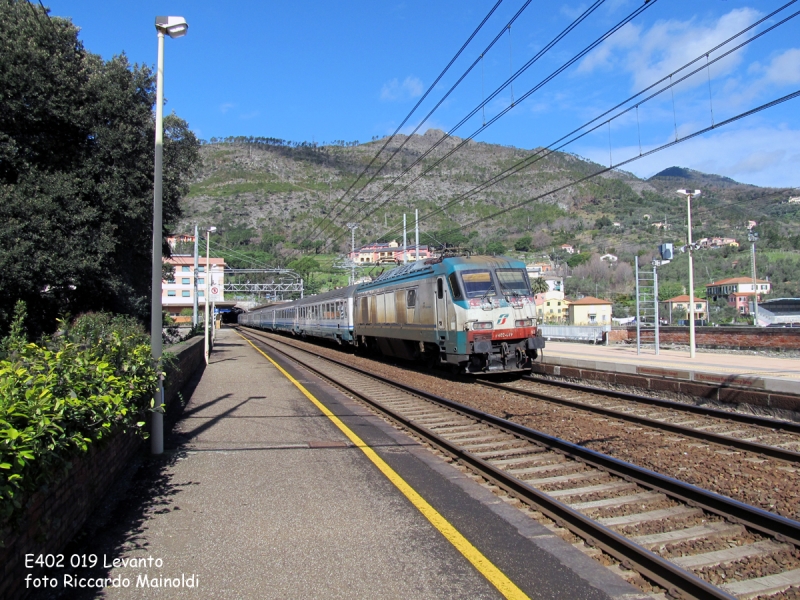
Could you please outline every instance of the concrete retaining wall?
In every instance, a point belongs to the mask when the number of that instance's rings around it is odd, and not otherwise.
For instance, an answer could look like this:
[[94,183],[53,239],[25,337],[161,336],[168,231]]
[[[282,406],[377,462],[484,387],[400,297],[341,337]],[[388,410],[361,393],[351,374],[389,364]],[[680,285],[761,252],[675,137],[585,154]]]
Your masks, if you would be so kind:
[[[145,446],[141,438],[130,433],[119,433],[97,446],[93,446],[89,452],[72,460],[72,467],[63,479],[39,490],[28,499],[25,511],[14,524],[4,524],[2,531],[3,546],[0,550],[0,598],[24,598],[35,589],[26,588],[25,578],[29,573],[35,578],[42,576],[43,568],[25,569],[25,555],[59,554],[79,531],[89,516],[110,489],[116,478],[136,453]],[[168,349],[177,358],[166,371],[165,400],[167,404],[167,421],[175,422],[183,408],[179,393],[199,367],[204,366],[203,337],[197,337]]]

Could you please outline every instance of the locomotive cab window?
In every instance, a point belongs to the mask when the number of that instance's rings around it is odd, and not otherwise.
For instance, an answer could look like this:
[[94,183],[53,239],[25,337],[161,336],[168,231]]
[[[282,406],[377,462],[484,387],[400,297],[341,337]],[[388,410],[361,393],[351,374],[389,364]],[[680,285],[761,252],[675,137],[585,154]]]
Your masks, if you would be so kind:
[[450,285],[452,294],[454,299],[461,299],[462,297],[461,291],[456,273],[451,273],[448,278]]
[[488,270],[467,270],[460,272],[462,281],[464,285],[464,290],[467,298],[478,298],[492,296],[496,296],[496,289],[491,274]]
[[527,273],[524,269],[497,269],[495,272],[499,282],[501,294],[506,295],[528,296],[532,295]]
[[407,290],[406,297],[406,308],[414,308],[416,304],[416,289]]
[[444,292],[443,279],[438,277],[437,282],[437,298],[441,300],[444,296]]

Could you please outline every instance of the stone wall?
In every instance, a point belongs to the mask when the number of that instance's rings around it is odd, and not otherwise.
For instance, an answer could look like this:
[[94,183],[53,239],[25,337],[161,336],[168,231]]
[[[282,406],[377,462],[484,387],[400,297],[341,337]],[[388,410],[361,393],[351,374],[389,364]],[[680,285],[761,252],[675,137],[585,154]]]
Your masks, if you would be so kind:
[[[3,544],[0,550],[0,598],[22,599],[37,588],[26,587],[26,576],[30,574],[35,579],[41,577],[43,569],[37,566],[29,569],[25,567],[25,555],[57,555],[80,529],[97,504],[109,490],[117,477],[137,451],[142,451],[145,445],[141,438],[131,433],[119,433],[100,445],[93,446],[89,452],[72,460],[72,467],[63,479],[39,490],[27,500],[25,511],[13,525],[4,525],[1,533]],[[167,405],[167,421],[173,421],[178,418],[183,407],[179,394],[195,372],[204,362],[202,336],[168,349],[175,355],[175,361],[166,370],[165,401]],[[64,556],[66,565],[70,557]]]

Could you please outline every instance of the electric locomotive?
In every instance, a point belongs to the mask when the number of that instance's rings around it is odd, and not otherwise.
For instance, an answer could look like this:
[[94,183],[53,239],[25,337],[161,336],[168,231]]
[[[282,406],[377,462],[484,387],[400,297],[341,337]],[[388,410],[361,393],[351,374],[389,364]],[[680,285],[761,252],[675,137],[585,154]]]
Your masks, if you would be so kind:
[[447,364],[461,373],[507,372],[530,369],[539,351],[544,348],[544,339],[537,336],[535,303],[524,263],[503,257],[476,256],[435,258],[400,267],[383,274],[371,283],[359,285],[355,290],[353,323],[356,344],[379,350],[382,354],[410,359],[422,359],[432,364]]
[[528,370],[544,345],[544,339],[537,336],[535,303],[524,263],[503,257],[440,257],[417,262],[390,270],[369,283],[348,287],[288,303],[262,307],[240,316],[240,324],[303,336],[332,339],[344,344],[353,344],[358,351],[446,365],[459,372],[476,374]]

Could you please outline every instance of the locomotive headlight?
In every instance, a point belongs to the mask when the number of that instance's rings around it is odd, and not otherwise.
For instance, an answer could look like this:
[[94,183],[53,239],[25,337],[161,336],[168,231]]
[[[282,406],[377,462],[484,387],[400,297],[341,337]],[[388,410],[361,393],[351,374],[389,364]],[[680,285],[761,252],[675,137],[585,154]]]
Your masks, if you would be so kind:
[[486,321],[488,322],[477,322],[473,323],[472,329],[475,330],[491,330],[493,329],[493,325],[491,321]]
[[515,327],[531,327],[533,324],[532,319],[523,319],[521,320],[516,320],[515,323]]

